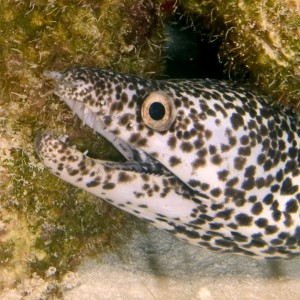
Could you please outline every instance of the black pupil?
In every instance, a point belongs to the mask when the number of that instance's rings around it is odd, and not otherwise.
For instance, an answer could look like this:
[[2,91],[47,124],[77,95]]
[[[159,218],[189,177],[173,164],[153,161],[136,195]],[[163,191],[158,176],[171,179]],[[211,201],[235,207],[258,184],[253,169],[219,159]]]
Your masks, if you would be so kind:
[[151,104],[149,108],[149,114],[152,119],[156,121],[163,119],[163,118],[165,115],[165,107],[159,102],[155,102]]

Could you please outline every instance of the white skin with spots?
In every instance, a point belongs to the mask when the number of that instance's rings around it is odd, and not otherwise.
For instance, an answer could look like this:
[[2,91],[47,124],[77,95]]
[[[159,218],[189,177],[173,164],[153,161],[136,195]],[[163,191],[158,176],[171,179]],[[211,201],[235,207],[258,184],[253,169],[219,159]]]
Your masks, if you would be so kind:
[[[122,181],[120,178],[124,172],[121,170],[117,170],[113,167],[120,164],[109,163],[105,161],[91,159],[84,154],[72,147],[68,147],[64,136],[56,138],[51,134],[44,134],[39,136],[36,142],[39,149],[39,154],[43,162],[51,171],[62,179],[72,184],[106,200],[117,206],[124,205],[122,209],[140,217],[140,215],[149,220],[155,218],[158,211],[169,219],[180,218],[182,222],[187,222],[191,219],[189,216],[190,212],[195,206],[192,201],[187,200],[180,195],[176,194],[175,190],[170,190],[167,197],[162,199],[159,194],[162,191],[154,192],[152,196],[146,195],[141,187],[145,184],[145,179],[142,179],[139,173],[131,171],[126,171],[126,178]],[[151,175],[146,182],[151,186],[157,185],[163,186],[164,177]],[[57,163],[63,151],[65,155],[64,166],[62,169]],[[105,187],[106,182],[117,182],[116,188]],[[90,186],[88,185],[95,180],[100,184],[96,186]],[[70,176],[71,173],[82,168],[76,176]],[[138,199],[131,196],[137,193],[143,193]],[[171,229],[169,225],[163,223],[162,229]],[[139,207],[142,203],[147,203],[147,208]],[[177,186],[178,191],[182,188],[180,181]],[[132,211],[136,209],[140,214]]]
[[[209,80],[155,81],[93,68],[73,68],[63,73],[47,72],[47,76],[56,80],[55,93],[82,121],[111,142],[128,159],[125,164],[90,159],[51,134],[41,134],[36,141],[37,151],[43,163],[58,177],[103,199],[124,210],[150,222],[157,227],[168,231],[192,244],[205,247],[212,250],[267,257],[290,257],[300,253],[300,229],[299,210],[300,194],[298,186],[300,180],[299,117],[294,113],[273,107],[255,95],[241,88],[228,83]],[[147,119],[141,117],[142,104],[156,91],[162,92],[171,102],[170,110],[175,117],[171,118],[166,130],[151,129]],[[149,112],[148,118],[154,116]]]

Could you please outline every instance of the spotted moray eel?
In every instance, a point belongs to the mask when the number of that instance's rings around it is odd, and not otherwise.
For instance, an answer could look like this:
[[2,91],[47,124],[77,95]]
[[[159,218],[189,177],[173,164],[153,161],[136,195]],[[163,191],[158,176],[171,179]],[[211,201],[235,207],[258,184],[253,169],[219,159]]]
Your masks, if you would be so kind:
[[127,160],[123,163],[92,159],[69,145],[66,138],[47,133],[40,134],[35,141],[36,150],[42,162],[58,177],[105,200],[119,208],[141,218],[191,244],[219,252],[226,252],[270,258],[294,256],[300,254],[300,174],[300,121],[297,113],[271,105],[261,97],[233,83],[211,80],[151,80],[94,68],[74,67],[62,73],[48,71],[46,75],[56,81],[54,92],[87,125],[114,145]]

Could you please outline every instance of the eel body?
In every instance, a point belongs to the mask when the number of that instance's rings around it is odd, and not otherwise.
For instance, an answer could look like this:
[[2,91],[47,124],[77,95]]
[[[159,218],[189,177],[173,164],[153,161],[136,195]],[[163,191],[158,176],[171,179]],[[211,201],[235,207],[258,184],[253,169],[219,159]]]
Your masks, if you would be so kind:
[[57,137],[51,133],[43,133],[36,138],[36,150],[42,162],[58,177],[101,198],[122,209],[192,244],[216,251],[271,258],[290,257],[300,254],[300,172],[300,121],[297,113],[271,105],[261,97],[232,83],[212,80],[173,80],[157,81],[95,68],[74,67],[62,73],[48,72],[47,76],[55,80],[54,92],[82,121],[111,142],[127,160],[123,163],[96,160],[70,146],[65,138]]

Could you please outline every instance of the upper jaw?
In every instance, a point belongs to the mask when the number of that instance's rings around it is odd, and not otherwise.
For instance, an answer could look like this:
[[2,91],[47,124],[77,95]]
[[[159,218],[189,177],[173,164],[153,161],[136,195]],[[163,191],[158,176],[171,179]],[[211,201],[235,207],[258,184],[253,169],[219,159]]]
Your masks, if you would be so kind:
[[[107,165],[114,168],[119,169],[138,172],[139,173],[144,173],[161,175],[174,176],[167,168],[158,161],[148,154],[142,150],[137,148],[115,135],[105,126],[100,117],[85,104],[85,103],[78,101],[65,97],[61,99],[68,105],[72,112],[76,115],[81,119],[83,123],[108,140],[125,158],[128,162],[122,163],[107,162]],[[59,93],[55,93],[56,95],[60,97]],[[103,160],[101,163],[104,164]]]
[[83,121],[83,123],[93,129],[97,133],[105,138],[126,158],[127,162],[125,163],[119,163],[114,166],[125,170],[129,170],[134,171],[140,173],[147,173],[163,175],[170,175],[174,176],[167,168],[154,158],[144,151],[134,146],[115,135],[105,126],[98,115],[90,110],[83,104],[74,103],[72,111]]
[[42,75],[55,81],[54,94],[58,96],[62,101],[66,103],[73,113],[81,119],[83,123],[108,140],[125,158],[128,161],[124,163],[120,163],[106,162],[112,167],[120,169],[134,171],[140,173],[147,173],[170,176],[174,176],[174,174],[158,161],[144,151],[134,146],[115,135],[108,129],[102,120],[105,116],[102,115],[106,113],[101,109],[101,117],[99,113],[99,109],[92,107],[87,103],[75,99],[67,94],[65,90],[69,90],[72,95],[72,90],[76,84],[80,85],[80,82],[76,81],[76,83],[68,80],[67,74],[63,73],[49,71],[45,71]]

